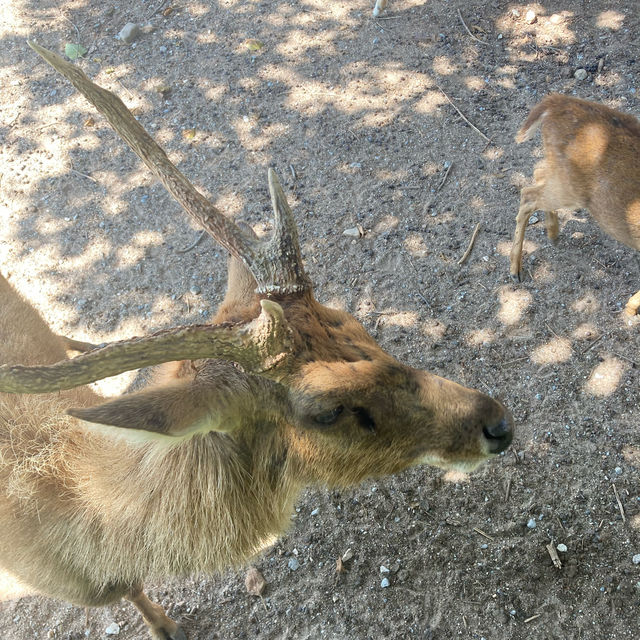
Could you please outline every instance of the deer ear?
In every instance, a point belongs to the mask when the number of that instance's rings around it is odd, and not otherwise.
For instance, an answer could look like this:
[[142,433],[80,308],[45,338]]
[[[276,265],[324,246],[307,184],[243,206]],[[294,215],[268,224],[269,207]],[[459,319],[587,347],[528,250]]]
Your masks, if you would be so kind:
[[143,391],[123,396],[91,408],[74,408],[66,411],[70,415],[88,422],[147,432],[165,436],[182,437],[214,430],[224,431],[233,429],[235,421],[229,416],[223,416],[224,410],[216,412],[210,404],[206,389],[195,389],[190,385],[175,385]]
[[134,430],[165,436],[183,438],[212,431],[229,432],[266,411],[269,406],[278,406],[273,402],[281,393],[280,384],[241,371],[229,363],[210,361],[209,368],[200,372],[194,380],[150,389],[120,397],[91,408],[74,408],[67,410],[68,414],[88,422]]

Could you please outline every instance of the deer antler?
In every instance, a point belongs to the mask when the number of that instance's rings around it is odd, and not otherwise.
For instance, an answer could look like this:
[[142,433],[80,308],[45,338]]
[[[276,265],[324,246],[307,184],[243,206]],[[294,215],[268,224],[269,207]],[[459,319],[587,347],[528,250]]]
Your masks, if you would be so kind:
[[0,391],[11,393],[45,393],[72,388],[134,369],[184,359],[220,358],[237,362],[250,371],[258,373],[283,365],[291,351],[291,332],[280,305],[270,300],[261,300],[262,312],[259,317],[245,325],[199,325],[188,327],[180,327],[160,332],[148,337],[131,339],[113,343],[72,359],[45,366],[0,365]]
[[96,85],[76,66],[66,61],[58,55],[29,40],[28,45],[47,62],[70,81],[78,91],[102,113],[114,129],[155,175],[189,215],[231,253],[243,261],[256,280],[258,293],[271,294],[297,294],[311,289],[311,283],[304,272],[295,223],[284,193],[274,172],[269,168],[268,178],[275,218],[275,229],[271,239],[260,240],[245,232],[232,222],[201,194],[171,162],[166,154],[137,121],[121,100],[114,94]]

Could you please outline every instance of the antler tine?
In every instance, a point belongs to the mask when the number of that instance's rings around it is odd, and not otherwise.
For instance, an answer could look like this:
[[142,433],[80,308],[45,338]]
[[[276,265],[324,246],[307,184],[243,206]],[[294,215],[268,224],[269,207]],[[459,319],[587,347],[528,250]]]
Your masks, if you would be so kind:
[[257,373],[283,365],[291,351],[291,332],[281,307],[275,301],[261,300],[262,312],[258,318],[245,325],[200,325],[176,328],[159,332],[151,336],[120,341],[81,355],[75,358],[44,366],[0,365],[0,392],[15,393],[46,393],[73,388],[127,371],[171,361],[186,359],[219,358],[237,362],[248,370]]
[[304,271],[299,244],[296,224],[285,194],[274,170],[270,168],[268,172],[268,182],[274,216],[274,232],[268,243],[265,253],[268,261],[270,256],[282,256],[281,264],[277,265],[282,269],[285,269],[285,273],[281,274],[282,280],[274,278],[275,282],[295,283],[296,290],[301,291],[312,287]]
[[[243,261],[253,275],[258,285],[258,292],[297,293],[310,288],[310,283],[302,270],[301,261],[293,268],[286,264],[291,252],[275,256],[268,242],[262,241],[243,231],[203,196],[171,162],[166,154],[137,121],[121,100],[113,93],[95,84],[76,66],[66,61],[58,55],[29,40],[28,45],[49,64],[71,82],[78,91],[102,113],[117,133],[140,158],[191,217],[231,253]],[[294,254],[300,255],[297,244]]]

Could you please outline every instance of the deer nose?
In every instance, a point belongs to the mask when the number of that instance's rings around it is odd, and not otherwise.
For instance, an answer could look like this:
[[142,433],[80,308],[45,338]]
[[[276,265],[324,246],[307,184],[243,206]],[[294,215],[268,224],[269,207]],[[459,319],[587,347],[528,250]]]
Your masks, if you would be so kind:
[[489,448],[489,452],[493,454],[497,454],[505,450],[510,444],[513,438],[513,429],[510,421],[505,418],[494,424],[485,426],[483,430],[483,434],[488,442]]

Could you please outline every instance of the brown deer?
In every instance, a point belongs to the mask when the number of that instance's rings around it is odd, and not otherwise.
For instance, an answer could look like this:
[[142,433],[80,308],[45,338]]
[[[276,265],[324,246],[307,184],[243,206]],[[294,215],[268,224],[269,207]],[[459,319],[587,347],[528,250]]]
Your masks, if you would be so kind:
[[[273,171],[268,174],[276,227],[270,239],[260,239],[224,216],[187,181],[116,96],[92,83],[78,68],[36,44],[30,45],[87,97],[193,217],[231,252],[227,295],[210,325],[182,327],[106,345],[65,361],[65,348],[74,345],[53,334],[32,307],[0,277],[0,363],[0,423],[0,565],[44,594],[87,606],[102,605],[127,597],[140,610],[154,639],[184,639],[184,631],[141,591],[145,577],[211,572],[244,562],[286,531],[295,501],[305,485],[347,486],[424,463],[468,471],[506,449],[512,438],[512,422],[499,402],[477,391],[401,364],[382,350],[353,316],[317,303],[303,267],[292,213]],[[83,384],[121,372],[161,363],[154,383],[141,391],[105,401]]]
[[[545,224],[548,237],[555,242],[559,232],[557,208],[588,209],[601,228],[616,240],[636,250],[640,250],[640,123],[636,118],[596,103],[558,94],[550,94],[534,107],[516,137],[518,143],[531,139],[537,129],[541,129],[543,141],[544,158],[534,169],[535,186],[523,187],[510,259],[511,275],[520,279],[522,264],[522,250],[526,225],[531,214],[537,210],[545,211]],[[628,316],[635,316],[640,306],[640,290],[627,303],[625,311]]]

